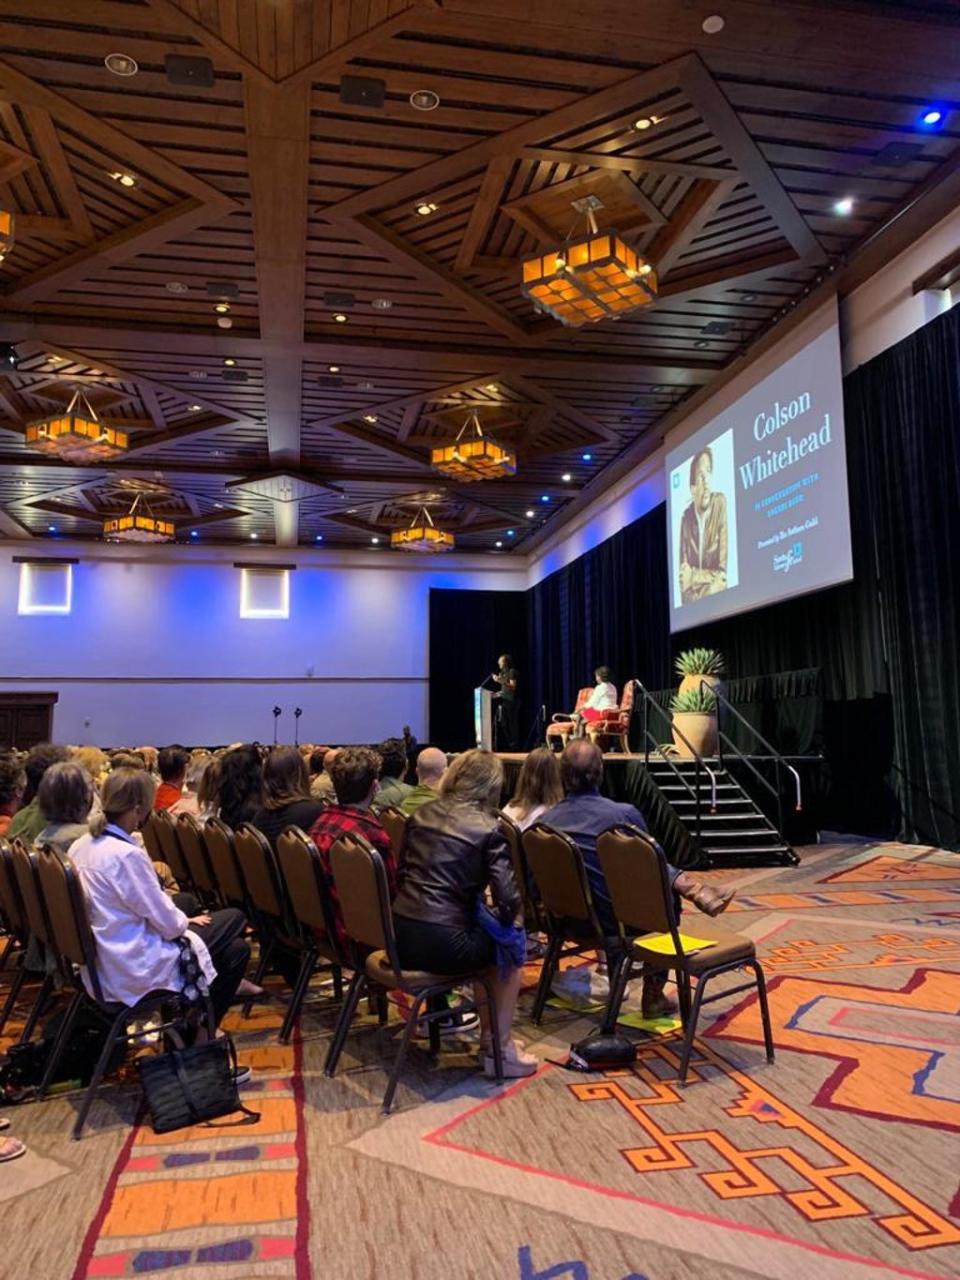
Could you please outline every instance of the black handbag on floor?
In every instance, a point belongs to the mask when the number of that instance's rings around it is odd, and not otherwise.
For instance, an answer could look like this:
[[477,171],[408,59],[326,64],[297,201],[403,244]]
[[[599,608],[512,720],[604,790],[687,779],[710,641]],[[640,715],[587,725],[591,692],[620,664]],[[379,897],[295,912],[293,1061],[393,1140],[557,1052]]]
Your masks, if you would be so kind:
[[259,1113],[249,1109],[241,1101],[236,1082],[237,1061],[235,1048],[229,1035],[155,1056],[138,1059],[136,1065],[155,1133],[162,1134],[238,1112],[254,1120],[259,1119]]

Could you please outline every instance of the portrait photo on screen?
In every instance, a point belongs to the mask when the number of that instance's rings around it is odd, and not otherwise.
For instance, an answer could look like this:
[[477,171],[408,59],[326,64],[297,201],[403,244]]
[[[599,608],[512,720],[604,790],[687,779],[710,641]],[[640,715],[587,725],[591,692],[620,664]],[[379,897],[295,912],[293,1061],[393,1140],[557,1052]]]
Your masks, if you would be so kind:
[[733,429],[728,429],[696,450],[671,471],[669,483],[670,518],[672,534],[671,545],[675,550],[671,576],[674,608],[735,588],[739,581]]

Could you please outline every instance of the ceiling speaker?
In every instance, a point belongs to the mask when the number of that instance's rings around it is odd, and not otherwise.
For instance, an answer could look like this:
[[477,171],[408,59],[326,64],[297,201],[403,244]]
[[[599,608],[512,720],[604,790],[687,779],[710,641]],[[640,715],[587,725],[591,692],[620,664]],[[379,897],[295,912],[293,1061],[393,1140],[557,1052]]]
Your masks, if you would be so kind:
[[223,370],[221,375],[224,381],[239,383],[248,381],[248,373],[245,369],[228,368]]
[[339,99],[342,104],[378,108],[384,106],[386,85],[384,80],[374,78],[351,75],[343,75],[340,80]]
[[323,295],[324,306],[336,309],[344,309],[352,307],[355,302],[355,297],[354,293],[347,291],[325,291]]
[[174,85],[201,88],[213,88],[215,84],[213,64],[208,58],[171,54],[166,54],[165,59],[165,68],[168,81]]

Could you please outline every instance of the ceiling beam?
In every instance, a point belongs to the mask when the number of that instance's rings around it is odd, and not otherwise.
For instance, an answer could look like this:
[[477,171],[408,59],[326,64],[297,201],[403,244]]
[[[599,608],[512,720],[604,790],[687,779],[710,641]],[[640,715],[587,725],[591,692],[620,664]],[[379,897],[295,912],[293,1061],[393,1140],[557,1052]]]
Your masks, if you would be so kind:
[[691,55],[680,69],[680,83],[689,100],[700,114],[707,126],[732,160],[740,176],[747,182],[777,223],[785,238],[794,248],[804,263],[819,264],[826,261],[826,254],[813,232],[785,190],[771,167],[698,55]]
[[560,164],[610,170],[637,176],[660,174],[701,179],[724,180],[736,175],[730,167],[704,165],[687,162],[669,161],[633,155],[623,155],[598,152],[584,152],[559,148],[528,146],[521,153],[524,158],[552,164]]
[[261,83],[266,86],[272,86],[274,82],[257,64],[249,60],[225,41],[214,31],[190,15],[171,0],[147,0],[148,5],[155,15],[162,18],[166,28],[189,36],[213,56],[218,66],[241,74],[249,81]]
[[348,412],[328,415],[311,421],[308,426],[319,428],[336,425],[349,417],[359,416],[419,405],[423,402],[432,402],[442,397],[473,389],[482,381],[495,382],[500,375],[492,373],[427,390],[413,393],[407,396],[391,398],[359,407]]
[[737,178],[720,182],[697,182],[688,192],[672,215],[668,225],[659,232],[644,255],[654,265],[660,281],[669,272],[681,254],[706,225],[714,214],[730,196],[738,183]]
[[457,254],[455,265],[457,271],[464,271],[469,269],[499,208],[507,179],[514,164],[513,158],[506,156],[494,156],[487,167],[476,199],[472,205],[469,221],[461,239]]

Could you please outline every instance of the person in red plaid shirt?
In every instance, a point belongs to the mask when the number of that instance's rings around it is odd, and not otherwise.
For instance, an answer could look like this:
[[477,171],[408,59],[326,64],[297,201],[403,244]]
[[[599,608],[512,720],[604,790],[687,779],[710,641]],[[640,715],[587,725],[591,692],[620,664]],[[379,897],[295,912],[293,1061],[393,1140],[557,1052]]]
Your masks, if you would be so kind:
[[323,810],[311,829],[310,834],[319,852],[322,866],[334,912],[337,934],[342,945],[346,945],[346,937],[330,863],[330,848],[339,837],[348,833],[356,833],[364,837],[381,855],[387,873],[391,902],[397,891],[397,866],[389,836],[370,807],[377,790],[381,760],[378,754],[367,747],[339,749],[330,770],[337,801]]

